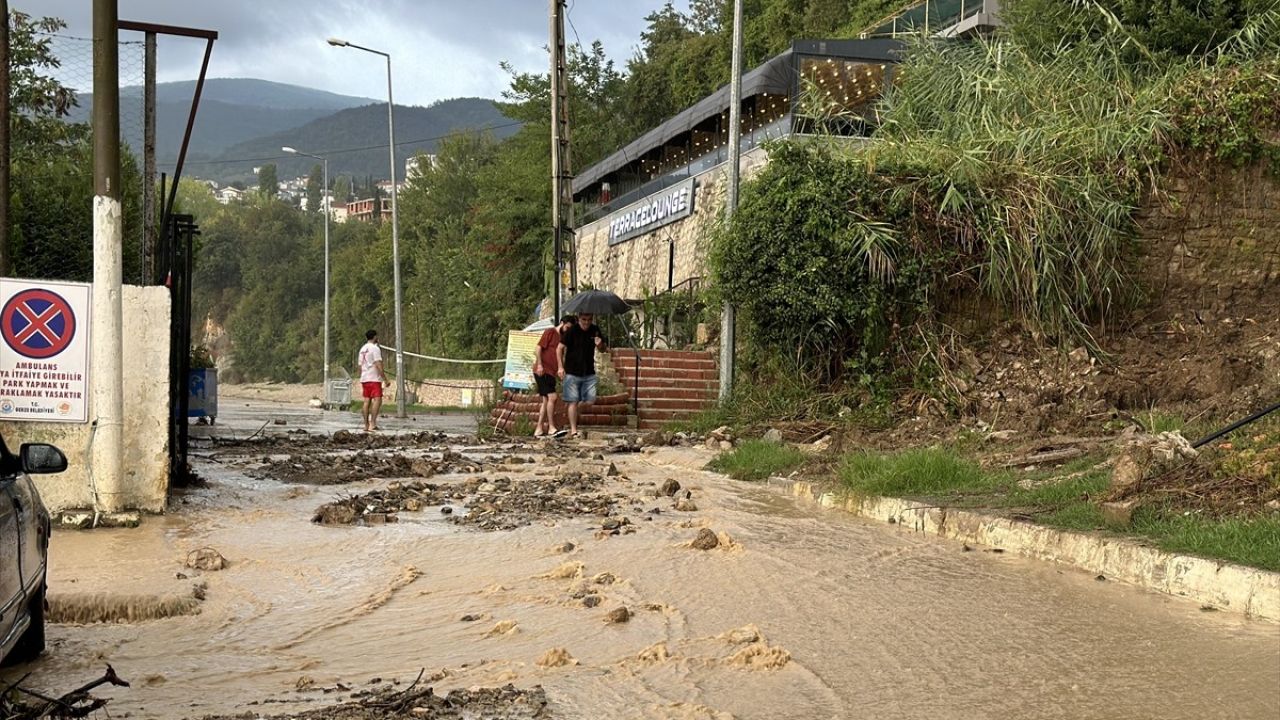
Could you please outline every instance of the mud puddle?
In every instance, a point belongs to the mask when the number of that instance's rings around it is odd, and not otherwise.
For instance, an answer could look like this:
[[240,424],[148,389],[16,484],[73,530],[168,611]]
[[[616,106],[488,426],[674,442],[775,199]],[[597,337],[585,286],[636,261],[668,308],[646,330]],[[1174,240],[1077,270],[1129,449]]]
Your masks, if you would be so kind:
[[[54,534],[51,556],[51,595],[123,592],[182,596],[197,582],[207,585],[198,614],[128,622],[49,625],[50,651],[34,665],[0,671],[0,682],[33,673],[27,684],[53,689],[78,686],[109,661],[134,687],[105,689],[113,715],[137,718],[262,717],[375,717],[419,675],[437,700],[464,689],[474,692],[402,717],[790,719],[865,717],[1266,717],[1280,704],[1280,627],[1200,612],[1196,605],[995,553],[964,553],[961,547],[797,503],[774,493],[696,470],[710,456],[688,448],[618,454],[580,444],[514,466],[500,461],[475,476],[295,487],[249,477],[229,464],[198,468],[211,479],[187,507],[133,529]],[[309,522],[319,504],[391,489],[394,481],[451,497],[457,483],[472,516],[483,504],[516,503],[491,533],[441,520],[438,509],[402,510],[404,522],[335,529]],[[208,546],[226,558],[223,570],[197,572],[184,567],[191,552]],[[469,458],[526,454],[512,447],[467,443],[454,449]],[[577,513],[571,504],[595,495],[609,502]],[[578,472],[581,485],[558,485]]]

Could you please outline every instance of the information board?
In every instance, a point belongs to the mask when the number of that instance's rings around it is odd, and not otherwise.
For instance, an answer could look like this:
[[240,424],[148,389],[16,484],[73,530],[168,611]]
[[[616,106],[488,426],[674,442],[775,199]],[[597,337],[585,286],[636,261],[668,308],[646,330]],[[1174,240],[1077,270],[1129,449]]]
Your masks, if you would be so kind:
[[0,419],[13,421],[88,422],[90,326],[90,284],[0,278],[0,397]]
[[504,388],[526,390],[534,387],[533,368],[538,350],[537,344],[541,336],[540,332],[511,331],[509,335],[505,369],[502,383]]

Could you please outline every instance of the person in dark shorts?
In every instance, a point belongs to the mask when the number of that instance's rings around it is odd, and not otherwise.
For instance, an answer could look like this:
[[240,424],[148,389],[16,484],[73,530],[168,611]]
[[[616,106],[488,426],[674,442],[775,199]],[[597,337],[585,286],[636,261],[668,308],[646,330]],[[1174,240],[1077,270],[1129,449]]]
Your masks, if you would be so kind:
[[[561,334],[574,324],[575,318],[570,315],[564,315],[557,326],[546,329],[538,342],[533,371],[537,392],[541,399],[537,420],[534,432],[534,437],[563,436],[565,431],[556,429],[554,419],[554,411],[556,395],[556,382],[559,370],[558,347],[560,343]],[[546,431],[542,430],[545,418]]]
[[558,353],[560,364],[559,375],[563,382],[563,398],[567,405],[571,437],[579,437],[577,426],[579,403],[591,404],[595,401],[597,382],[594,356],[597,351],[606,352],[609,345],[600,330],[593,322],[593,315],[580,312],[575,323],[562,333]]

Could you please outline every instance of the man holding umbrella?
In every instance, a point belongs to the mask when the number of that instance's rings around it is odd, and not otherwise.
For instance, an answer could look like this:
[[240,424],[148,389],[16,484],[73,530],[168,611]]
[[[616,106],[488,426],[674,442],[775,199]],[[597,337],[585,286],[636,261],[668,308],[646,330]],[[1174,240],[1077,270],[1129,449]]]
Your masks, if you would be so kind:
[[570,437],[580,437],[577,426],[579,403],[591,404],[596,398],[597,381],[594,357],[596,350],[606,352],[609,346],[598,326],[593,323],[593,315],[589,313],[579,313],[575,324],[562,333],[557,351],[559,363],[559,376],[562,380],[563,398],[568,407],[568,415],[570,427]]
[[577,322],[561,335],[560,343],[557,349],[559,364],[559,376],[563,381],[563,399],[567,405],[571,437],[580,437],[577,426],[579,403],[591,403],[595,401],[597,382],[594,356],[596,351],[608,352],[608,343],[599,329],[593,322],[594,316],[600,314],[623,314],[631,308],[614,293],[597,290],[589,290],[578,294],[565,304],[563,310],[567,314],[577,314]]

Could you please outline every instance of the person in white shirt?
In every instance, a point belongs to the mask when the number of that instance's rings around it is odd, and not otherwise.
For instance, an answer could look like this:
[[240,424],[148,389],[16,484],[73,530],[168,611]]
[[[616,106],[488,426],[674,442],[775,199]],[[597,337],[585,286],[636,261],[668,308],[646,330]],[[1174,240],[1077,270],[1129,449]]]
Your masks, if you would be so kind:
[[371,329],[366,332],[367,343],[359,350],[358,362],[363,399],[362,414],[366,433],[379,430],[377,423],[383,399],[383,388],[390,384],[384,370],[382,353],[377,341],[377,332]]

